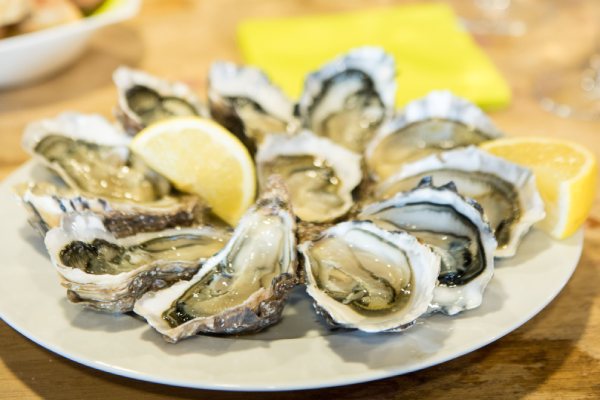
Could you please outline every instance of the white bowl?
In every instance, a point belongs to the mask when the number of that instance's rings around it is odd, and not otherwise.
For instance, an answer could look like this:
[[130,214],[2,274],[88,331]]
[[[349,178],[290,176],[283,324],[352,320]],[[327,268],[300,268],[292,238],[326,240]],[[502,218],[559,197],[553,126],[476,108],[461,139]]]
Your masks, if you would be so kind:
[[97,30],[105,26],[117,23],[135,16],[139,11],[141,0],[118,0],[107,10],[97,15],[87,17],[78,21],[34,32],[16,36],[0,40],[0,88],[4,88],[23,84],[48,75],[74,61],[84,50],[92,34]]

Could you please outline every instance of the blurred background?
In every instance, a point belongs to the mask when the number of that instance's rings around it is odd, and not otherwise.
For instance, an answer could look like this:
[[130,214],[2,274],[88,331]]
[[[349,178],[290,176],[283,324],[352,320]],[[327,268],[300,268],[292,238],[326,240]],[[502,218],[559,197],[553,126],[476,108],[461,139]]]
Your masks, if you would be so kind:
[[[175,0],[171,1],[145,0],[138,11],[139,1],[109,0],[109,5],[87,17],[93,23],[87,28],[73,28],[73,23],[21,35],[14,31],[0,40],[0,68],[25,69],[31,56],[40,52],[36,48],[48,48],[51,38],[76,36],[85,31],[86,43],[72,60],[24,84],[2,72],[5,84],[0,88],[0,129],[3,141],[14,145],[0,147],[0,158],[6,161],[0,169],[1,178],[27,158],[15,148],[26,122],[71,110],[100,113],[110,117],[117,97],[110,77],[115,67],[125,64],[170,79],[183,80],[203,97],[206,89],[206,74],[213,60],[249,61],[271,70],[296,68],[298,74],[313,67],[330,52],[355,43],[381,45],[396,51],[399,73],[399,104],[421,91],[446,85],[459,85],[459,93],[476,101],[491,111],[494,121],[510,135],[573,136],[575,131],[585,143],[600,115],[599,98],[600,59],[598,55],[600,5],[597,1],[499,0],[406,1],[373,0],[315,1],[289,0]],[[371,24],[380,30],[366,39],[361,33],[374,31],[369,26],[357,30],[352,27],[366,23],[361,14],[371,15]],[[456,26],[456,35],[447,35],[448,46],[440,34],[449,17]],[[435,17],[422,6],[447,7],[451,14]],[[482,66],[493,75],[476,82],[467,82]],[[50,53],[32,63],[36,68],[52,62],[59,56]],[[275,81],[287,88],[286,77],[275,76]],[[110,14],[120,6],[127,10],[116,16]],[[355,20],[342,22],[345,15],[352,15]],[[462,94],[460,84],[470,87]],[[441,70],[446,76],[433,76]],[[338,32],[331,26],[341,26]]]

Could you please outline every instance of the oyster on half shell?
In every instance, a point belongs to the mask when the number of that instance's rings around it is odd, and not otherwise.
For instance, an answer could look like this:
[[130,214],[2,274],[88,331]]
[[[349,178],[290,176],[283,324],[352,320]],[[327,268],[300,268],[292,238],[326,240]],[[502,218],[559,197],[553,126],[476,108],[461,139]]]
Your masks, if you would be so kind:
[[247,66],[240,66],[227,62],[214,62],[211,67],[209,74],[208,89],[208,97],[211,116],[218,122],[240,138],[245,145],[254,153],[267,134],[285,134],[290,129],[295,129],[299,123],[291,123],[295,120],[293,115],[294,105],[279,88],[275,86],[261,70]]
[[361,181],[362,176],[361,165],[361,156],[346,149],[325,138],[316,136],[307,130],[292,136],[282,135],[268,135],[259,149],[256,158],[259,182],[261,186],[265,184],[271,175],[276,174],[281,176],[289,189],[294,213],[302,220],[308,222],[324,222],[333,220],[344,215],[349,211],[353,204],[352,192]]
[[121,236],[141,231],[149,231],[196,223],[206,209],[195,196],[175,194],[169,181],[148,167],[128,149],[130,138],[99,115],[89,115],[74,113],[64,113],[53,119],[46,119],[29,124],[26,128],[23,138],[23,147],[35,158],[48,167],[62,179],[69,189],[59,188],[49,184],[31,185],[17,189],[21,198],[38,226],[44,231],[46,226],[55,226],[60,215],[70,211],[90,210],[102,213],[110,230]]
[[376,197],[385,199],[394,196],[397,192],[407,191],[413,188],[426,176],[432,176],[434,186],[440,186],[453,181],[461,195],[475,199],[481,205],[494,232],[498,245],[495,256],[500,257],[510,257],[514,255],[522,238],[535,223],[543,219],[545,215],[543,203],[535,183],[535,178],[530,170],[492,155],[471,145],[471,147],[456,149],[436,154],[402,166],[397,173],[378,185],[376,189]]
[[66,187],[55,185],[49,182],[22,183],[14,188],[17,194],[29,215],[29,222],[43,237],[49,229],[59,226],[61,218],[68,213],[90,211],[100,217],[106,229],[118,237],[130,236],[136,233],[160,231],[165,229],[186,226],[207,224],[212,225],[220,225],[220,221],[216,220],[207,206],[202,203],[195,195],[173,197],[169,196],[154,202],[143,204],[113,200],[109,200],[100,197],[86,196]]
[[301,244],[299,249],[303,256],[306,279],[307,293],[313,298],[315,308],[331,325],[358,329],[366,332],[399,331],[408,328],[422,315],[427,312],[433,297],[440,266],[440,257],[412,236],[404,232],[391,232],[380,228],[370,221],[347,221],[334,226],[324,231],[319,239]]
[[425,177],[416,189],[406,192],[402,192],[387,200],[367,205],[358,217],[362,219],[369,219],[388,229],[405,231],[415,236],[423,243],[428,244],[441,258],[441,268],[438,278],[439,286],[434,290],[433,309],[452,315],[465,310],[476,308],[481,304],[484,290],[493,275],[494,267],[494,254],[497,245],[492,231],[479,204],[458,194],[453,182],[440,187],[433,187],[431,177]]
[[342,56],[337,58],[306,77],[303,93],[298,103],[298,111],[304,127],[318,135],[326,137],[356,152],[361,153],[378,128],[391,113],[394,105],[396,90],[395,76],[396,72],[394,59],[382,49],[377,47],[362,47],[357,48]]
[[26,126],[22,141],[23,148],[53,171],[70,187],[82,193],[113,199],[130,201],[139,203],[155,201],[169,194],[172,188],[168,180],[147,167],[143,161],[131,153],[128,148],[130,138],[99,115],[90,115],[75,113],[63,113],[55,118],[36,121]]
[[62,279],[62,284],[66,287],[69,300],[97,310],[111,312],[127,312],[132,310],[134,302],[144,293],[149,290],[157,290],[182,279],[190,279],[204,261],[223,247],[229,236],[229,232],[208,227],[165,230],[157,233],[144,233],[122,239],[118,239],[107,231],[99,217],[89,212],[65,214],[59,227],[51,229],[45,237],[45,244],[53,264]]
[[288,292],[297,282],[294,215],[290,211],[288,196],[283,183],[274,176],[257,202],[241,219],[228,243],[220,252],[209,259],[191,280],[177,283],[164,290],[148,293],[135,303],[134,311],[141,316],[169,342],[174,342],[201,332],[228,334],[258,331],[279,321]]
[[433,91],[426,96],[408,103],[399,114],[382,125],[373,139],[369,144],[366,151],[366,161],[373,175],[383,180],[393,174],[401,165],[435,153],[459,147],[465,147],[503,136],[486,114],[479,107],[465,99],[458,97],[447,91]]
[[168,118],[186,116],[207,116],[208,114],[205,108],[191,89],[185,84],[181,82],[171,82],[154,76],[142,71],[128,68],[123,66],[116,69],[113,75],[113,79],[118,91],[118,105],[114,114],[128,133],[134,135],[139,131],[150,124]]

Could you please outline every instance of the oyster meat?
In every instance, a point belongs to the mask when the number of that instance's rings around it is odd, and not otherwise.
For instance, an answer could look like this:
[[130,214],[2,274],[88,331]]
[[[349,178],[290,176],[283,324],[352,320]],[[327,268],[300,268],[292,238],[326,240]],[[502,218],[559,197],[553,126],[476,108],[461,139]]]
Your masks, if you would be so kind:
[[186,116],[208,116],[207,112],[194,93],[187,85],[181,82],[172,82],[158,78],[145,72],[124,67],[120,67],[113,73],[113,79],[118,91],[118,106],[115,112],[117,118],[129,134],[134,135],[139,131],[150,124],[166,118]]
[[493,275],[494,267],[494,254],[497,244],[490,226],[484,216],[481,207],[473,200],[464,198],[458,194],[453,182],[440,187],[434,187],[430,177],[425,177],[416,189],[406,192],[402,192],[385,201],[368,205],[358,217],[371,220],[388,229],[405,231],[415,236],[423,243],[428,244],[441,258],[441,267],[438,279],[439,286],[434,290],[433,308],[450,315],[477,307],[481,304],[484,290]]
[[171,186],[168,180],[150,169],[137,157],[130,152],[128,146],[130,139],[99,115],[89,115],[74,113],[64,113],[53,119],[46,119],[29,124],[26,128],[23,137],[23,148],[59,175],[68,186],[83,193],[107,198],[137,202],[148,202],[156,200],[169,194]]
[[88,209],[102,212],[110,229],[121,236],[141,231],[150,231],[194,223],[202,215],[200,201],[194,196],[175,194],[169,181],[148,167],[128,149],[129,137],[100,116],[71,113],[64,113],[53,119],[46,119],[29,124],[26,128],[23,138],[23,147],[31,154],[58,175],[71,190],[62,190],[46,184],[22,187],[17,190],[31,214],[44,231],[44,225],[55,226],[59,215],[67,211]]
[[253,153],[267,134],[287,133],[288,129],[294,129],[299,124],[293,123],[294,119],[293,113],[294,105],[283,93],[279,88],[274,85],[262,71],[256,68],[245,66],[240,66],[227,62],[214,62],[209,73],[208,99],[211,116],[218,122],[240,138]]
[[411,190],[426,176],[432,176],[434,186],[440,186],[452,181],[462,195],[475,199],[482,207],[493,230],[498,244],[495,257],[510,257],[515,254],[521,239],[535,223],[543,219],[545,215],[543,203],[535,184],[535,178],[530,170],[492,155],[472,146],[440,153],[403,165],[398,172],[377,186],[376,193],[377,198],[390,198],[399,192]]
[[256,157],[259,181],[262,186],[272,174],[276,174],[282,177],[290,191],[291,200],[294,212],[301,220],[309,222],[322,222],[329,221],[342,216],[348,212],[353,205],[352,192],[361,181],[362,175],[360,163],[362,157],[342,147],[325,138],[315,136],[310,131],[303,131],[293,136],[281,135],[269,135],[260,147]]
[[307,293],[313,298],[315,309],[332,325],[358,329],[366,332],[397,331],[405,329],[412,325],[416,319],[428,311],[433,295],[440,267],[440,257],[408,233],[387,231],[368,221],[347,221],[326,229],[318,240],[301,244],[299,249],[303,256],[306,277]]
[[326,137],[358,153],[362,153],[377,129],[393,110],[396,90],[395,76],[396,72],[394,59],[382,49],[377,47],[361,47],[353,50],[327,64],[319,70],[308,75],[304,85],[304,91],[298,103],[298,111],[304,127],[311,130],[318,135]]
[[169,342],[174,342],[201,332],[228,334],[257,331],[275,323],[280,320],[287,293],[297,282],[294,218],[290,210],[286,191],[281,181],[275,177],[270,180],[266,190],[254,206],[250,208],[240,221],[228,243],[220,252],[209,259],[191,280],[177,283],[166,289],[148,293],[135,303],[134,311],[141,316]]
[[438,152],[476,144],[503,136],[493,123],[479,107],[465,99],[457,97],[448,91],[434,91],[422,98],[408,103],[397,116],[383,124],[377,134],[369,144],[366,151],[366,160],[372,174],[379,178],[384,179],[392,175],[404,163],[410,162]]
[[65,214],[59,227],[51,229],[45,237],[45,244],[53,264],[62,279],[62,284],[66,287],[69,300],[97,310],[111,312],[127,312],[132,310],[134,302],[144,293],[149,290],[157,290],[182,279],[190,279],[198,270],[202,262],[221,249],[229,237],[229,232],[208,227],[166,230],[158,233],[145,233],[122,239],[118,239],[107,231],[100,218],[91,212]]

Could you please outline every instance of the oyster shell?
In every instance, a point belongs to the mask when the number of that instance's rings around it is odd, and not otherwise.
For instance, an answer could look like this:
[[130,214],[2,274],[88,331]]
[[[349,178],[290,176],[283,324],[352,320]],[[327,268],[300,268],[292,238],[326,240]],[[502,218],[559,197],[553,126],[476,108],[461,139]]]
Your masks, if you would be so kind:
[[455,148],[478,144],[504,135],[498,130],[484,112],[474,104],[447,91],[432,91],[425,97],[408,103],[398,115],[381,126],[377,134],[369,144],[366,151],[366,158],[367,164],[374,175],[382,179],[389,177],[404,163],[413,161],[431,154]]
[[387,200],[369,205],[360,214],[360,219],[371,219],[387,228],[403,230],[415,236],[423,243],[428,244],[441,258],[441,267],[438,279],[439,284],[434,291],[433,308],[450,315],[477,307],[481,304],[484,290],[493,275],[494,267],[494,254],[497,244],[492,231],[479,204],[458,194],[453,182],[440,187],[433,187],[431,177],[425,177],[416,189],[406,192],[402,192]]
[[361,181],[362,175],[360,164],[361,156],[342,147],[323,137],[318,137],[307,131],[303,131],[293,136],[281,135],[270,135],[266,137],[256,156],[259,181],[262,187],[271,175],[276,174],[282,177],[290,191],[291,200],[294,212],[301,220],[309,222],[323,222],[332,220],[346,214],[353,205],[352,192]]
[[474,199],[482,206],[496,237],[498,244],[495,257],[510,257],[515,254],[521,239],[535,223],[543,219],[545,215],[543,203],[535,184],[535,177],[529,169],[491,155],[473,146],[472,146],[440,153],[402,166],[397,173],[378,185],[376,192],[377,198],[388,198],[399,192],[411,189],[426,176],[432,176],[434,186],[441,186],[451,181],[455,183],[459,193]]
[[253,153],[267,134],[280,133],[285,133],[290,125],[294,120],[293,111],[294,105],[279,88],[274,85],[262,71],[256,68],[245,66],[240,66],[227,62],[214,62],[211,67],[209,74],[208,98],[211,116],[218,122],[240,138]]
[[274,176],[258,202],[243,216],[226,246],[220,252],[209,259],[191,280],[177,283],[166,289],[144,295],[135,305],[134,311],[141,316],[170,343],[202,332],[230,334],[260,330],[279,321],[288,292],[297,282],[294,216],[290,212],[287,193],[281,181]]
[[107,230],[117,237],[123,237],[143,232],[153,232],[176,227],[207,224],[219,225],[207,206],[200,202],[196,196],[190,196],[166,197],[160,200],[142,205],[133,203],[81,195],[76,191],[47,182],[37,182],[21,184],[15,187],[15,191],[28,212],[29,216],[29,222],[43,237],[49,229],[59,226],[61,218],[67,213],[89,211],[95,213],[102,221]]
[[62,279],[62,284],[66,287],[69,300],[97,310],[111,312],[127,312],[132,310],[135,300],[148,290],[157,290],[182,279],[189,279],[198,269],[203,261],[222,248],[228,237],[228,232],[208,227],[166,230],[158,233],[136,235],[123,239],[117,239],[105,229],[101,219],[92,213],[67,213],[63,218],[60,227],[51,229],[45,237],[45,244],[53,264]]
[[139,203],[145,203],[157,200],[168,195],[172,189],[168,180],[150,169],[137,157],[130,152],[128,146],[130,138],[100,116],[74,113],[64,113],[53,119],[45,119],[31,123],[26,127],[22,141],[24,149],[60,176],[68,186],[82,193],[106,198]]
[[123,66],[116,69],[113,75],[113,79],[118,91],[118,106],[114,114],[128,133],[134,135],[139,131],[150,124],[166,118],[181,116],[208,116],[207,112],[194,93],[187,85],[181,82],[171,82],[154,76],[142,71],[128,68]]
[[315,241],[303,243],[298,247],[303,256],[308,294],[313,298],[315,309],[333,325],[359,329],[366,332],[397,331],[405,329],[412,325],[418,317],[426,313],[432,300],[440,266],[440,258],[426,246],[419,243],[415,237],[403,232],[391,232],[380,228],[368,221],[351,221],[338,224],[324,231],[322,237]]
[[121,236],[137,232],[158,230],[170,227],[199,223],[199,218],[206,214],[206,208],[193,196],[174,193],[169,181],[148,167],[127,148],[130,138],[99,115],[89,115],[74,113],[64,113],[53,119],[46,119],[29,124],[26,128],[23,138],[23,147],[35,158],[55,172],[71,190],[65,190],[45,184],[17,189],[36,224],[44,231],[49,226],[55,225],[60,214],[68,211],[89,209],[102,213],[110,230]]
[[298,109],[303,125],[317,134],[328,138],[356,152],[361,153],[380,125],[393,111],[396,89],[395,76],[396,72],[394,59],[382,49],[377,47],[361,47],[333,60],[319,70],[308,75],[305,81],[304,90],[298,104]]

